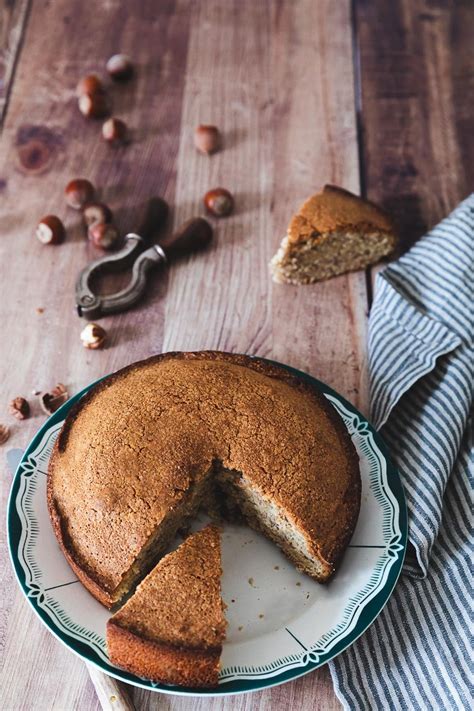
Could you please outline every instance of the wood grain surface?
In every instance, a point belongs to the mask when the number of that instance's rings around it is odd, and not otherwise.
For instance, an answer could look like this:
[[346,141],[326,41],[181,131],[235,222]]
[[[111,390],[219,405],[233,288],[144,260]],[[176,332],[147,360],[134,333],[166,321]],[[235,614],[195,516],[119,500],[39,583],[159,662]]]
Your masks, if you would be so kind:
[[[236,0],[108,2],[94,4],[93,33],[90,29],[90,4],[67,0],[3,2],[0,17],[0,114],[3,118],[0,146],[0,421],[11,425],[12,435],[0,456],[10,447],[25,447],[44,419],[32,393],[64,382],[72,394],[94,379],[142,357],[165,350],[215,348],[279,359],[323,379],[367,413],[366,324],[371,282],[363,272],[302,288],[272,284],[267,264],[284,233],[290,215],[304,198],[329,181],[381,201],[400,218],[406,245],[449,210],[472,186],[474,159],[469,97],[474,75],[470,30],[474,21],[473,3],[395,0],[392,4],[366,0],[319,0]],[[74,283],[78,271],[98,253],[86,243],[78,215],[64,206],[63,189],[69,179],[80,176],[91,179],[114,210],[121,232],[136,228],[148,197],[161,194],[174,207],[170,227],[202,212],[201,199],[207,189],[221,184],[236,195],[236,215],[216,223],[213,248],[154,274],[144,302],[132,312],[101,320],[109,335],[107,348],[96,352],[83,349],[78,338],[83,322],[74,314]],[[37,620],[17,587],[10,568],[2,526],[0,554],[0,703],[1,709],[100,709],[100,704],[84,663],[61,646]],[[326,667],[297,680],[259,693],[221,699],[179,698],[128,688],[137,709],[209,710],[340,709]],[[74,88],[78,78],[90,71],[103,71],[104,61],[115,51],[129,52],[138,66],[135,80],[112,90],[114,113],[128,121],[133,139],[129,146],[114,150],[100,141],[100,124],[84,120],[77,110]],[[194,152],[192,130],[200,122],[216,123],[224,133],[224,150],[209,159]],[[64,219],[69,233],[65,244],[46,248],[32,236],[38,219],[51,211]],[[19,394],[31,399],[33,417],[21,423],[8,416],[8,401]],[[1,479],[2,521],[10,481]]]

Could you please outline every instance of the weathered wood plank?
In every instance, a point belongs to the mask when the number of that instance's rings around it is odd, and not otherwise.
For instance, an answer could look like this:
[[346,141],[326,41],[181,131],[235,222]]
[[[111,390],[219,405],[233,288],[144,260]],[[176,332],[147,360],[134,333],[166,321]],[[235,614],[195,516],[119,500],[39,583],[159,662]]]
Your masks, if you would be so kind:
[[[141,204],[151,195],[161,194],[174,203],[179,118],[184,78],[189,18],[186,8],[173,2],[142,2],[130,12],[121,2],[104,3],[94,9],[94,33],[89,33],[91,9],[80,3],[58,2],[52,3],[34,2],[20,61],[17,68],[0,147],[0,289],[0,309],[9,337],[0,339],[0,359],[2,370],[0,421],[10,423],[13,435],[6,446],[24,446],[45,418],[35,403],[31,419],[19,424],[7,415],[7,402],[18,393],[31,398],[31,389],[46,389],[58,381],[65,382],[72,393],[98,376],[162,348],[164,318],[162,298],[166,291],[166,273],[154,281],[140,310],[103,322],[110,334],[110,346],[100,353],[83,350],[78,339],[83,324],[74,313],[74,285],[78,270],[94,255],[83,238],[78,216],[65,208],[62,194],[67,180],[80,174],[104,189],[102,194],[116,211],[123,233],[135,225]],[[2,708],[99,709],[99,703],[83,662],[64,650],[35,617],[18,591],[7,557],[5,544],[1,546],[2,599],[0,622]],[[74,88],[78,77],[92,70],[101,70],[104,60],[117,50],[129,52],[138,64],[136,81],[114,92],[115,110],[127,120],[134,134],[134,143],[125,150],[114,151],[100,141],[100,124],[85,122],[75,107]],[[32,234],[38,218],[53,211],[67,221],[68,241],[57,248],[43,249]],[[5,508],[9,483],[2,477],[2,512]],[[56,42],[45,42],[45,26]]]
[[9,95],[13,80],[16,65],[18,60],[27,23],[31,0],[26,0],[3,1],[0,10],[0,131],[2,126],[8,102]]
[[380,202],[395,216],[400,226],[404,249],[445,215],[472,190],[474,183],[474,121],[472,113],[474,98],[474,47],[472,37],[474,21],[474,4],[470,2],[431,2],[427,0],[395,0],[389,3],[365,0],[355,3],[356,34],[360,60],[363,142],[362,146],[364,182],[368,197]]
[[[98,376],[151,353],[170,348],[220,348],[272,357],[313,372],[366,410],[365,351],[365,282],[362,273],[309,287],[297,288],[271,284],[267,266],[292,212],[305,197],[329,181],[359,190],[355,126],[349,1],[282,3],[264,2],[140,3],[131,8],[115,0],[94,9],[94,33],[86,34],[90,13],[85,4],[60,1],[52,5],[34,2],[11,96],[0,151],[0,179],[4,181],[2,213],[0,217],[0,281],[9,299],[0,299],[0,317],[9,339],[2,340],[1,360],[7,373],[0,401],[63,381],[74,392]],[[62,190],[68,179],[80,173],[102,186],[123,231],[132,227],[138,206],[150,195],[160,193],[176,204],[175,223],[201,211],[202,194],[218,183],[234,191],[237,202],[236,216],[216,224],[216,243],[211,251],[184,261],[156,279],[140,309],[103,321],[110,332],[110,346],[102,352],[86,352],[77,339],[82,324],[73,313],[73,287],[77,271],[93,254],[82,238],[77,218],[62,206]],[[19,694],[24,707],[53,708],[97,708],[83,664],[65,651],[31,616],[8,570],[5,592],[9,612],[0,640],[5,647],[2,692],[13,709]],[[87,71],[100,69],[103,59],[118,49],[129,52],[139,62],[137,80],[114,95],[117,111],[133,128],[135,141],[125,150],[111,151],[100,142],[98,125],[85,122],[77,112],[73,91],[77,78]],[[326,668],[295,682],[255,695],[200,702],[134,690],[133,697],[140,708],[271,708],[338,709]],[[49,211],[65,217],[70,235],[62,247],[45,249],[31,237],[37,219]],[[210,159],[197,155],[192,146],[192,131],[197,122],[215,122],[224,130],[226,149]],[[24,446],[42,420],[37,407],[31,420],[14,424],[9,446]],[[54,47],[44,42],[44,26],[58,39]]]

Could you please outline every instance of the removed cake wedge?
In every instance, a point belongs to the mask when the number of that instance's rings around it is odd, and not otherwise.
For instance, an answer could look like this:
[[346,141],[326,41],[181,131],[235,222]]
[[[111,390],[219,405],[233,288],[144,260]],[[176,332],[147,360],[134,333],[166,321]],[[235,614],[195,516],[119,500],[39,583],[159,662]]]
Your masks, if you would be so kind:
[[346,272],[363,269],[393,252],[398,241],[392,222],[386,213],[376,205],[336,186],[326,185],[323,191],[310,197],[292,218],[289,225],[287,234],[282,241],[280,248],[271,261],[270,266],[273,280],[280,283],[305,284],[327,279]]
[[140,584],[133,595],[115,615],[109,619],[107,626],[107,645],[111,662],[132,673],[159,682],[190,687],[217,687],[221,653],[225,632],[224,606],[221,596],[221,548],[219,527],[210,525],[196,533],[191,534],[176,550],[165,556]]

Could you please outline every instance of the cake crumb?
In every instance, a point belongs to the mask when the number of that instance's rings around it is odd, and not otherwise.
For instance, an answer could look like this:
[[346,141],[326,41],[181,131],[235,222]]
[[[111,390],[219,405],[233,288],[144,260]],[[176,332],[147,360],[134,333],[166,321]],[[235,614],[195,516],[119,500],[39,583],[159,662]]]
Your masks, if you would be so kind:
[[254,581],[253,577],[249,577],[251,578],[248,578],[248,582],[250,586],[255,587],[254,585]]
[[274,570],[279,570],[280,569],[278,565],[275,565],[274,568]]
[[36,313],[40,315],[44,313],[45,309],[42,307],[37,307],[36,309]]
[[264,614],[260,613],[259,616],[260,619],[263,619],[264,618]]
[[238,631],[242,631],[243,627],[244,626],[239,626],[238,629]]
[[306,598],[307,599],[309,599],[310,595],[311,594],[307,593]]
[[235,603],[235,599],[231,599],[231,603]]
[[299,581],[297,581],[296,584],[296,586],[301,586],[301,582]]

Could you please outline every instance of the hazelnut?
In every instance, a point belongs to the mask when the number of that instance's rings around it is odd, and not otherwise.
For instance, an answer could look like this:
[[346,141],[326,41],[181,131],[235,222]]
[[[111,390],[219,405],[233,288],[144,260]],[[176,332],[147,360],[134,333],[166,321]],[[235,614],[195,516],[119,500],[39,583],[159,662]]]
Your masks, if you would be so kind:
[[211,214],[217,217],[222,217],[230,215],[234,208],[234,199],[230,192],[223,188],[215,188],[207,192],[204,197],[204,204],[207,211]]
[[69,182],[66,187],[65,190],[66,201],[69,206],[77,210],[82,209],[86,203],[91,202],[94,196],[94,188],[91,182],[85,179],[74,179]]
[[220,148],[221,140],[220,132],[216,126],[210,125],[200,125],[195,129],[194,142],[195,146],[201,153],[209,155],[215,152]]
[[90,226],[96,223],[110,223],[112,219],[112,212],[108,206],[102,203],[96,202],[92,202],[85,205],[83,209],[83,216],[86,226]]
[[127,139],[127,127],[124,121],[113,117],[105,121],[102,127],[102,135],[105,141],[111,144],[116,145],[125,143]]
[[50,392],[40,393],[39,398],[40,404],[44,412],[49,415],[56,411],[62,404],[68,400],[69,396],[66,388],[62,383],[58,383]]
[[58,217],[54,215],[47,215],[40,220],[35,233],[38,240],[44,244],[60,244],[64,239],[66,234],[64,225]]
[[105,330],[99,325],[95,323],[88,323],[82,331],[80,337],[84,347],[90,349],[100,349],[104,344],[107,334]]
[[19,420],[23,420],[29,417],[30,413],[30,406],[27,400],[23,397],[16,397],[10,402],[9,407],[10,414],[12,414],[15,418]]
[[106,64],[106,69],[111,78],[118,81],[125,81],[131,78],[134,72],[134,68],[131,60],[126,54],[115,54],[109,58]]
[[88,227],[88,238],[95,246],[105,250],[113,249],[116,245],[119,239],[119,234],[117,228],[113,225],[109,223],[96,222]]
[[10,436],[10,431],[8,427],[0,423],[0,445],[4,444],[9,438]]
[[79,111],[87,118],[103,118],[108,115],[110,111],[108,99],[105,94],[82,94],[78,100]]
[[101,80],[97,74],[91,74],[83,77],[78,83],[76,87],[76,94],[78,98],[84,95],[88,95],[90,96],[98,94],[104,94],[105,90],[104,86]]

